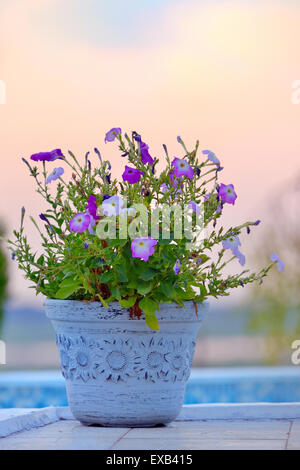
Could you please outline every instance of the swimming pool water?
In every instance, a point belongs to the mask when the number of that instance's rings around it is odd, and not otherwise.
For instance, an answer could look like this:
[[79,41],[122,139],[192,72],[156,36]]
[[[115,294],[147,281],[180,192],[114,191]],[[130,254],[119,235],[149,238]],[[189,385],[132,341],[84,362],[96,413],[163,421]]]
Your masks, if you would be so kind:
[[[257,402],[300,402],[300,367],[291,366],[289,367],[264,367],[193,369],[186,389],[185,404],[202,403],[234,403]],[[0,408],[7,408],[17,407],[22,408],[36,408],[48,406],[67,406],[67,400],[64,380],[59,371],[47,371],[43,372],[33,371],[26,372],[0,372]]]

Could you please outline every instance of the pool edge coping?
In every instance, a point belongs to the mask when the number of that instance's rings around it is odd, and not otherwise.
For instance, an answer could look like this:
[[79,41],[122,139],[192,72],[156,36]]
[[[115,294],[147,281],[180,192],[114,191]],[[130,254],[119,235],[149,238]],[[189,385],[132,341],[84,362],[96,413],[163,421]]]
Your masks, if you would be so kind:
[[[245,420],[292,419],[300,419],[300,402],[294,402],[292,403],[237,403],[231,404],[227,403],[207,404],[200,404],[184,405],[176,421],[224,420]],[[0,410],[0,438],[4,438],[16,433],[54,423],[60,420],[75,420],[69,408],[70,407],[47,407],[38,409],[4,409]],[[10,415],[15,412],[14,416]]]

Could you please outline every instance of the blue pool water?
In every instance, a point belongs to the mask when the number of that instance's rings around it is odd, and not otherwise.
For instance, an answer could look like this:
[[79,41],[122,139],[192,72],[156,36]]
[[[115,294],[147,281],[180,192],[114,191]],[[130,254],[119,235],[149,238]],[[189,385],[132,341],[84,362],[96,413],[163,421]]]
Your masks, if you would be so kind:
[[[199,369],[193,369],[187,385],[185,399],[185,404],[202,403],[234,403],[257,402],[300,402],[300,367],[293,366],[289,367],[265,367]],[[39,372],[0,372],[0,408],[27,407],[32,408],[50,406],[66,406],[67,402],[64,380],[59,371],[51,371]]]

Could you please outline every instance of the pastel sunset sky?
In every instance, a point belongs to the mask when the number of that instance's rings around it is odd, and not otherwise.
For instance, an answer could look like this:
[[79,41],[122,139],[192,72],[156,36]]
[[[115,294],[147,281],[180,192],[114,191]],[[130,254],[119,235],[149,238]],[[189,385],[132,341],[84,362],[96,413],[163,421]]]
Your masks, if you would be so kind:
[[[119,126],[125,131],[137,130],[149,145],[152,156],[162,156],[162,143],[167,144],[172,155],[182,155],[175,137],[180,134],[190,148],[199,137],[200,149],[212,149],[225,167],[221,182],[234,184],[238,195],[235,207],[228,207],[225,212],[225,223],[232,224],[249,219],[263,219],[270,198],[279,198],[284,186],[299,170],[300,128],[300,105],[291,104],[292,83],[300,77],[300,4],[297,0],[261,1],[126,0],[105,1],[99,0],[0,0],[0,79],[6,83],[6,105],[0,105],[0,192],[0,217],[9,232],[18,224],[20,207],[25,206],[27,211],[36,216],[46,207],[33,190],[33,182],[20,158],[36,152],[60,148],[64,151],[71,149],[79,158],[97,145],[112,163],[114,176],[120,176],[126,161],[118,156],[116,145],[104,143],[104,133],[112,127]],[[12,291],[21,299],[31,299],[32,293],[15,266],[10,265]],[[27,221],[28,233],[34,244],[38,240],[33,227]]]

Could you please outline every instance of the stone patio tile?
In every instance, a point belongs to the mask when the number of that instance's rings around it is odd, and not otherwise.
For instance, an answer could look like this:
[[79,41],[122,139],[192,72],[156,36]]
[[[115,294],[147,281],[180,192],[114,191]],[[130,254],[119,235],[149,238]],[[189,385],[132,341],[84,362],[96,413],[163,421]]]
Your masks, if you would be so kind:
[[255,450],[283,450],[286,444],[286,440],[259,440],[255,439],[251,440],[217,439],[148,439],[138,438],[134,439],[128,438],[124,438],[112,447],[112,450],[191,450]]
[[56,437],[57,439],[66,438],[73,438],[102,439],[102,438],[111,440],[112,439],[116,440],[120,438],[129,431],[129,428],[109,428],[89,426],[83,426],[80,422],[73,420],[67,421],[61,420],[61,421],[47,425],[47,426],[35,428],[21,433],[14,434],[15,437],[20,437],[26,433],[26,438],[30,439],[33,438],[40,438],[42,439]]
[[277,420],[267,421],[263,420],[249,421],[227,421],[196,421],[176,422],[164,427],[136,429],[130,430],[126,437],[131,439],[135,438],[156,439],[164,438],[165,439],[206,439],[204,438],[223,439],[287,439],[290,426],[290,421],[286,420]]
[[57,438],[53,438],[41,439],[37,438],[29,439],[27,437],[27,432],[25,437],[24,433],[20,433],[24,436],[18,437],[13,436],[0,439],[0,450],[57,450]]
[[290,450],[300,450],[300,420],[294,420],[292,425],[291,428],[290,436],[289,436],[287,449]]

